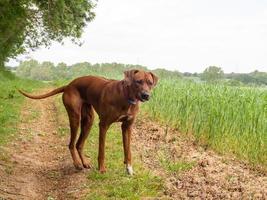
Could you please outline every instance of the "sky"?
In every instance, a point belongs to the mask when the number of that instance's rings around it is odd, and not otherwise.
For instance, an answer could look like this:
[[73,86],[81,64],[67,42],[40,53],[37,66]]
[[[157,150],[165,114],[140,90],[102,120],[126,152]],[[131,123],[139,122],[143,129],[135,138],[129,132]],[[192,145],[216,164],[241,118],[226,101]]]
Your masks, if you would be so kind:
[[55,43],[48,49],[43,47],[26,55],[18,56],[17,60],[12,60],[7,64],[12,65],[17,65],[17,61],[22,61],[31,58],[41,61],[51,61],[55,63],[64,62],[70,65],[79,62],[101,63],[106,62],[116,62],[128,64],[138,64],[146,66],[151,69],[160,68],[164,68],[170,70],[177,70],[181,72],[202,72],[207,66],[217,66],[222,68],[226,73],[233,72],[245,73],[257,70],[267,72],[267,0],[167,0],[137,0],[133,1],[127,0],[99,0],[95,9],[96,17],[94,21],[88,24],[81,39],[84,44],[80,47],[73,44],[68,40],[62,45]]

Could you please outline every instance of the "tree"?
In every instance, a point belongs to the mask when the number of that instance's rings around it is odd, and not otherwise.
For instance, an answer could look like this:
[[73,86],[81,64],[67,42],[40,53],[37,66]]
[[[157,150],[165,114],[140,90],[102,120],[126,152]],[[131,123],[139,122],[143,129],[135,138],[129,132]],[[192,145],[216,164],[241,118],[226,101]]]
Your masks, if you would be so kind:
[[242,73],[234,73],[226,74],[226,78],[236,80],[245,84],[254,85],[267,85],[267,73],[265,72],[261,72],[257,70],[253,71],[255,72],[247,73],[248,74]]
[[219,67],[213,66],[209,66],[211,67],[206,68],[203,73],[201,77],[201,79],[206,81],[209,82],[213,82],[213,83],[218,81],[223,78],[223,74],[224,74],[223,70]]
[[60,79],[58,78],[64,79],[68,78],[68,69],[67,64],[63,63],[62,61],[60,64],[59,62],[55,69],[55,76],[54,74],[55,79]]
[[43,62],[38,66],[40,67],[34,68],[34,70],[32,72],[32,76],[31,78],[33,79],[42,80],[49,81],[47,80],[52,80],[53,76],[53,73],[55,68],[54,63],[47,61]]
[[152,71],[157,74],[159,77],[164,78],[182,78],[182,73],[181,73],[178,71],[170,71],[163,68],[158,68]]
[[19,66],[17,68],[16,73],[17,75],[22,77],[29,78],[32,76],[32,70],[39,67],[39,64],[37,60],[35,60],[31,59],[31,60],[20,62]]
[[64,38],[67,37],[71,39],[75,44],[80,44],[79,39],[86,24],[94,19],[95,13],[91,10],[94,8],[95,4],[89,0],[21,0],[1,0],[0,5],[0,67],[3,66],[5,61],[10,58],[14,57],[28,50],[33,50],[42,45],[49,46],[52,41],[57,41],[62,43]]

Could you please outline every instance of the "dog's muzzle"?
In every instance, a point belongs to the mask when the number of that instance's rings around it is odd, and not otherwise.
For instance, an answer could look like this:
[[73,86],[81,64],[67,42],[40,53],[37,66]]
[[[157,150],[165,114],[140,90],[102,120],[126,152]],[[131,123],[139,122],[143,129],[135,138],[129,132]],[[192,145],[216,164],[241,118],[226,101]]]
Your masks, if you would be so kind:
[[141,100],[142,102],[147,101],[149,100],[150,96],[150,94],[146,92],[142,92],[141,95]]

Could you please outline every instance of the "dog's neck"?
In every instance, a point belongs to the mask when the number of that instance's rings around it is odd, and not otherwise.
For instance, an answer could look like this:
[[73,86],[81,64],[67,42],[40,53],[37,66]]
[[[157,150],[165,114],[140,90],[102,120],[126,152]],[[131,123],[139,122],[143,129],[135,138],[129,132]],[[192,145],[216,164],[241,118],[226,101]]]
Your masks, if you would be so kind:
[[128,84],[127,84],[125,80],[123,80],[121,81],[124,98],[128,101],[126,102],[131,105],[136,105],[138,102],[139,101],[135,98],[131,97],[130,92],[130,88]]

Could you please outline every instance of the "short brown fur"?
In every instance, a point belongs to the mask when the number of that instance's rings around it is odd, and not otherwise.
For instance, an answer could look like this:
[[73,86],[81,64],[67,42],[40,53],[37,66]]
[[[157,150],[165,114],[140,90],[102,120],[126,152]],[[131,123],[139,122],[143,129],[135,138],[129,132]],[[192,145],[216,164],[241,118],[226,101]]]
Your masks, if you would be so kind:
[[[132,127],[139,109],[139,102],[148,100],[151,89],[157,84],[158,78],[153,73],[140,70],[130,70],[125,72],[125,77],[122,81],[115,80],[111,80],[100,77],[88,76],[77,78],[67,85],[56,89],[46,94],[37,96],[28,94],[22,91],[19,91],[25,96],[34,99],[42,99],[59,93],[63,93],[63,102],[68,114],[71,134],[69,148],[73,161],[74,166],[78,169],[86,168],[90,168],[90,164],[83,154],[84,143],[90,131],[94,118],[94,109],[98,115],[100,120],[99,125],[99,141],[98,164],[99,171],[103,174],[106,170],[104,161],[105,159],[105,145],[106,133],[110,125],[115,122],[122,122],[121,126],[124,152],[124,163],[127,165],[131,165],[131,151],[130,147],[131,139]],[[77,142],[76,140],[79,124],[81,128],[81,132]]]

